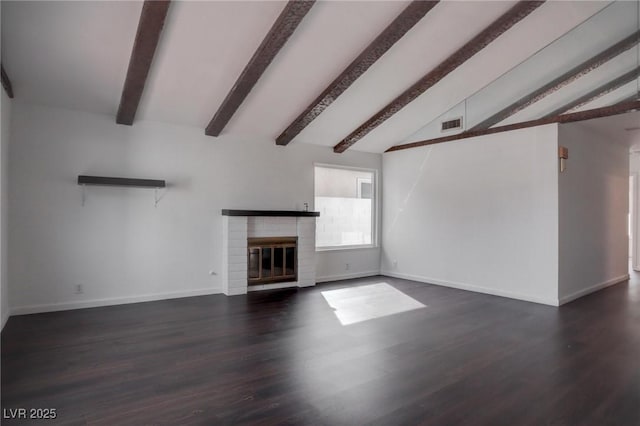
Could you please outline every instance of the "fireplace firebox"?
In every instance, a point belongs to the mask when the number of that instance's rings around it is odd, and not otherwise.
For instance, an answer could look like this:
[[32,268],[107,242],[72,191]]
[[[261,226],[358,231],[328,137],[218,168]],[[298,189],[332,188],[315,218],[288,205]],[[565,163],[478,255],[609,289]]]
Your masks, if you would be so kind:
[[248,286],[293,281],[297,281],[297,237],[269,237],[265,238],[247,238],[247,280]]

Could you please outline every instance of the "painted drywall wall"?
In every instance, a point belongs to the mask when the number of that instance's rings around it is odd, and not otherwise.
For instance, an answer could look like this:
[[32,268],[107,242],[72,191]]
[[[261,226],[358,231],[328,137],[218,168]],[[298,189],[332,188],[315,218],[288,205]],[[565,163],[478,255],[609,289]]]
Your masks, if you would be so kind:
[[0,329],[5,325],[10,313],[9,306],[8,275],[7,261],[8,221],[8,204],[7,200],[8,188],[8,151],[10,136],[11,113],[12,101],[7,95],[4,90],[0,90],[2,94],[0,109],[0,119],[1,123],[0,142],[0,322],[1,320]]
[[[244,137],[205,137],[203,129],[145,121],[137,122],[132,127],[116,125],[112,116],[41,107],[15,102],[10,157],[10,299],[13,313],[20,313],[220,292],[222,220],[220,210],[224,208],[249,209],[302,209],[305,201],[313,208],[313,164],[317,162],[381,170],[381,155],[355,152],[335,155],[330,148],[297,144],[279,148],[273,141]],[[317,253],[317,274],[320,279],[348,277],[354,274],[374,274],[379,272],[379,249]],[[156,208],[153,190],[97,187],[87,187],[84,193],[76,183],[77,174],[167,179],[168,188],[159,192],[160,200]],[[83,293],[76,294],[80,284]]]
[[[636,270],[640,270],[640,244],[638,244],[640,236],[640,212],[638,211],[640,207],[640,152],[633,151],[633,147],[629,157],[629,170],[630,176],[633,176],[635,184],[634,191],[634,207],[635,211],[632,217],[635,225],[632,229],[634,236],[635,253],[630,253],[630,258],[633,254],[632,267]],[[640,133],[638,134],[636,144],[640,146]]]
[[558,260],[557,125],[554,124],[383,154],[383,193],[382,274],[553,305],[557,304]]
[[628,146],[594,130],[585,122],[559,125],[559,144],[569,149],[566,171],[559,174],[559,297],[562,304],[591,292],[628,279],[628,239],[629,155]]

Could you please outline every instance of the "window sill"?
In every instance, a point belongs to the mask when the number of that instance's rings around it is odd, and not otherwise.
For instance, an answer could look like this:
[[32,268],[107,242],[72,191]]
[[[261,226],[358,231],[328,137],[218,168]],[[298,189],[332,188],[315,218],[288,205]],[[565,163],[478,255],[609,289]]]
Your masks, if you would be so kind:
[[362,245],[346,246],[324,247],[316,247],[315,251],[318,252],[338,251],[351,250],[359,250],[366,249],[364,250],[372,249],[376,249],[380,247],[377,245],[372,245],[374,244],[370,245]]

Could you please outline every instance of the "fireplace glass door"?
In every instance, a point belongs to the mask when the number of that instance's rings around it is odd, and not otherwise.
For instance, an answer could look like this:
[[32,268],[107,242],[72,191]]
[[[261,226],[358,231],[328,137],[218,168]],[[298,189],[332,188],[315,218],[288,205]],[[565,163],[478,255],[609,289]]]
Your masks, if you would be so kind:
[[297,237],[278,237],[274,238],[248,238],[248,284],[253,285],[269,283],[284,282],[297,280]]

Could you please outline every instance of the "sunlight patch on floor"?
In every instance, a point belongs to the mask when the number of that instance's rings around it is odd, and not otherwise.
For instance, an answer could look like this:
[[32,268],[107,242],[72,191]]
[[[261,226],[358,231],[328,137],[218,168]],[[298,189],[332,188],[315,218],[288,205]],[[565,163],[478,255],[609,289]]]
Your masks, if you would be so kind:
[[336,316],[342,325],[347,325],[426,307],[421,303],[386,283],[377,283],[374,284],[320,292],[333,310]]

